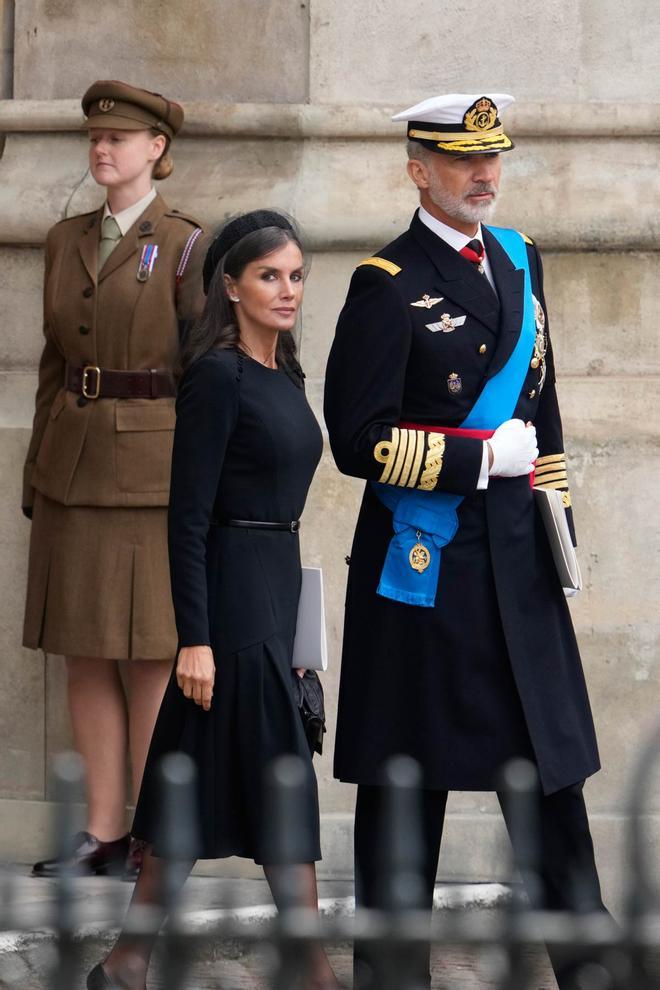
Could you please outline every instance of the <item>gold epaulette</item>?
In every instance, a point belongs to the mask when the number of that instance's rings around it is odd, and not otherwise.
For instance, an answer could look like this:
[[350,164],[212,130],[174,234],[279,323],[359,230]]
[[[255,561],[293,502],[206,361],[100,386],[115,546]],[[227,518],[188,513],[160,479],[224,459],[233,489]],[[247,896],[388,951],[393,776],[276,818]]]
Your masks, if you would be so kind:
[[526,244],[533,245],[534,245],[534,242],[529,236],[522,232],[519,232]]
[[373,256],[365,259],[359,263],[357,267],[368,265],[380,268],[392,276],[396,276],[401,270],[400,266],[386,259],[377,256]]

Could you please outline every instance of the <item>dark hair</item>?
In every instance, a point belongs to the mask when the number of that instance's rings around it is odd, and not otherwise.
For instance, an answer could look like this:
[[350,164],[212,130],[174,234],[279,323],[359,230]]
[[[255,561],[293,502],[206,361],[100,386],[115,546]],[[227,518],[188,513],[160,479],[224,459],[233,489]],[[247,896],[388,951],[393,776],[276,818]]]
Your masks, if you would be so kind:
[[[209,284],[206,302],[202,315],[189,331],[183,342],[179,362],[178,374],[183,374],[192,364],[213,349],[239,348],[239,328],[232,303],[229,298],[224,278],[225,273],[233,279],[238,279],[248,264],[266,256],[289,242],[296,244],[304,255],[304,249],[299,234],[292,222],[289,226],[266,226],[249,232],[239,240],[218,260]],[[296,359],[296,345],[292,332],[279,332],[275,355],[278,365],[288,372],[301,375],[300,367]],[[214,241],[221,235],[228,225],[224,226]],[[209,256],[213,250],[213,244],[209,249]]]

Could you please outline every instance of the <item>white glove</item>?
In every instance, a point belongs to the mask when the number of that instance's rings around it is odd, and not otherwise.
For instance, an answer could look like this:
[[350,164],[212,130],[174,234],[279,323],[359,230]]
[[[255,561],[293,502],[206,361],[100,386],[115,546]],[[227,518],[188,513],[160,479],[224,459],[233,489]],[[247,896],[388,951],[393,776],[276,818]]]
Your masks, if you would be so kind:
[[488,442],[493,455],[493,460],[489,470],[489,477],[516,477],[529,474],[533,469],[533,463],[539,454],[536,439],[536,431],[534,425],[526,426],[521,419],[512,419],[503,423],[494,433]]

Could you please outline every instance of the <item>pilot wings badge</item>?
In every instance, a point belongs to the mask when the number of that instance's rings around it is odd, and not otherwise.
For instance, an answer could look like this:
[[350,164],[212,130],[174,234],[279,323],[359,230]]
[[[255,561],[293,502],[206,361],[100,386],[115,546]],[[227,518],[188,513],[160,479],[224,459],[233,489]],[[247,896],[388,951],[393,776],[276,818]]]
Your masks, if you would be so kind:
[[424,294],[422,299],[412,302],[410,305],[414,307],[426,308],[428,309],[442,301],[444,297],[434,298],[430,297],[428,294]]
[[448,333],[461,326],[465,323],[466,319],[465,315],[453,317],[446,313],[441,316],[440,322],[425,325],[427,329],[434,333],[441,331],[445,333]]

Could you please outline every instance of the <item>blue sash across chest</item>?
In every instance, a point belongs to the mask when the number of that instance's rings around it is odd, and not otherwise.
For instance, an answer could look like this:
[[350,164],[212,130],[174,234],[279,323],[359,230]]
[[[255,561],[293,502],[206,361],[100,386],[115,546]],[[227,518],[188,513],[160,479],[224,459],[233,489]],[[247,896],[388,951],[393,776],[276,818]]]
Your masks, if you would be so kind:
[[[457,510],[464,496],[440,491],[401,490],[395,486],[373,482],[374,491],[383,504],[392,511],[394,534],[390,542],[377,591],[379,595],[408,604],[431,608],[435,604],[440,570],[441,548],[452,540],[458,528]],[[489,231],[505,251],[513,265],[524,273],[524,300],[522,322],[517,343],[506,363],[486,384],[461,425],[462,429],[494,430],[513,415],[528,370],[536,335],[535,312],[527,250],[524,239],[516,230],[488,227]],[[421,558],[422,566],[413,566]]]

